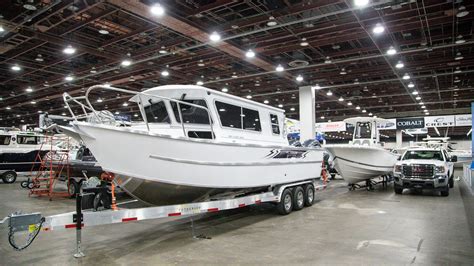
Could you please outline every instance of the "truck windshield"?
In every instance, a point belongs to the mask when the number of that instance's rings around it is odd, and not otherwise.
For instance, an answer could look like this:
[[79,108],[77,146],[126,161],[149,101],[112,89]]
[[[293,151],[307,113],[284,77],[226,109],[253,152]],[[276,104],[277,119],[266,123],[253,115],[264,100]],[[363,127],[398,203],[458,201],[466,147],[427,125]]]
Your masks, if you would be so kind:
[[404,160],[408,160],[412,159],[419,160],[437,160],[444,161],[442,153],[439,151],[415,150],[417,151],[407,151],[404,156],[403,159]]

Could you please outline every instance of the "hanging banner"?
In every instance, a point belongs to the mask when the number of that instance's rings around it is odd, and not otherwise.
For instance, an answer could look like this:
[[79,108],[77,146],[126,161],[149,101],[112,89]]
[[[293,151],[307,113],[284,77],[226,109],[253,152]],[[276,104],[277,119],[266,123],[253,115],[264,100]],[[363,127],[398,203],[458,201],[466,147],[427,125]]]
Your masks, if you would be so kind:
[[469,114],[465,114],[467,115],[455,115],[455,126],[471,126],[472,124],[472,116]]
[[338,122],[332,122],[316,123],[316,132],[333,132],[346,131],[346,123],[342,121]]
[[397,118],[396,121],[396,129],[407,129],[420,128],[424,128],[425,126],[425,119],[422,117],[417,117],[413,118]]
[[396,123],[396,119],[385,119],[388,120],[386,123],[381,123],[377,124],[377,128],[380,130],[395,130],[397,127]]
[[436,127],[450,127],[455,126],[455,121],[454,116],[427,116],[429,117],[425,117],[425,127],[429,128]]
[[428,134],[428,128],[418,128],[414,129],[405,129],[405,131],[407,134],[416,135],[424,135]]

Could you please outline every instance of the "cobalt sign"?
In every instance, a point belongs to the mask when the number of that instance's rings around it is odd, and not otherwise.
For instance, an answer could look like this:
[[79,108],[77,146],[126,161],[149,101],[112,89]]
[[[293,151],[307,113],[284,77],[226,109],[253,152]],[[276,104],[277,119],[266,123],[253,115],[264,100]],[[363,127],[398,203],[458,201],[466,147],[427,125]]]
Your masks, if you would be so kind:
[[405,129],[424,128],[425,126],[425,122],[423,117],[419,118],[397,118],[396,121],[396,125],[397,129]]

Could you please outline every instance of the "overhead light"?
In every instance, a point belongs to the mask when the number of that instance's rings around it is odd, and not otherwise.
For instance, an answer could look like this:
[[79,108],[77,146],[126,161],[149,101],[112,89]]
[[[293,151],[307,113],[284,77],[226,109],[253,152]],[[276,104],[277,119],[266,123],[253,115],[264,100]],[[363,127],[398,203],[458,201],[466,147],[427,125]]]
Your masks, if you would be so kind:
[[42,111],[40,110],[38,110],[37,113],[42,113]]
[[167,70],[163,70],[161,73],[161,75],[165,77],[168,76],[169,76],[169,72]]
[[274,69],[278,72],[280,72],[284,71],[284,67],[280,64]]
[[465,42],[465,40],[464,40],[462,35],[458,35],[456,38],[456,39],[455,43],[458,44],[466,43]]
[[410,82],[408,85],[408,88],[414,88],[415,87],[414,83]]
[[315,84],[317,85],[310,87],[315,90],[319,90],[322,88],[318,85],[320,84]]
[[460,52],[457,52],[455,58],[453,59],[457,60],[461,60],[464,59],[464,58]]
[[456,17],[460,18],[461,17],[467,16],[469,13],[469,11],[467,11],[465,6],[460,6],[458,9],[458,11],[456,15]]
[[204,84],[202,80],[201,82],[200,80],[196,82],[196,85],[201,86]]
[[13,65],[11,68],[11,70],[16,71],[20,71],[21,69],[21,67],[17,64]]
[[306,40],[306,38],[302,38],[301,41],[300,46],[304,46],[303,47],[310,45],[309,44]]
[[237,78],[239,76],[234,72],[231,77],[233,78]]
[[209,37],[209,39],[213,42],[217,42],[221,40],[221,36],[215,31],[211,33]]
[[353,105],[352,102],[349,101],[347,104],[348,106],[352,106]]
[[291,106],[290,111],[295,111],[295,109],[296,108],[292,107]]
[[421,98],[422,97],[418,96],[414,99],[419,100],[421,100]]
[[44,60],[41,54],[38,54],[36,58],[35,57],[35,61],[39,62],[43,62]]
[[60,114],[63,116],[65,116],[67,114],[64,112]]
[[0,33],[5,32],[5,31],[4,27],[0,25]]
[[115,113],[116,115],[120,114],[117,110]]
[[342,96],[337,100],[341,102],[344,101],[343,97]]
[[425,115],[430,115],[430,113],[429,112],[425,112]]
[[130,66],[132,64],[131,60],[127,59],[126,59],[121,62],[121,66],[126,67]]
[[197,65],[200,67],[204,67],[205,65],[204,61],[202,59],[200,60],[199,61]]
[[425,109],[427,107],[423,105],[423,106],[420,107],[423,109]]
[[100,29],[98,32],[103,35],[105,35],[110,34],[108,33],[110,32],[105,29]]
[[76,51],[77,50],[70,45],[67,46],[67,47],[63,49],[63,53],[70,55],[75,53]]
[[376,24],[372,31],[373,31],[374,34],[379,34],[383,33],[385,29],[383,25],[379,23],[376,23]]
[[342,68],[340,72],[341,75],[346,75],[347,73],[345,70],[345,68]]
[[32,87],[28,87],[24,90],[28,93],[29,93],[33,92],[33,88]]
[[246,53],[245,55],[247,58],[251,58],[255,57],[255,52],[253,50],[249,49]]
[[90,73],[94,73],[93,74],[97,73],[96,68],[94,67],[92,67],[90,71]]
[[9,106],[6,107],[7,110],[11,110],[11,107]]
[[329,56],[327,56],[324,62],[324,63],[328,64],[332,63],[332,61]]
[[100,98],[99,97],[96,101],[99,103],[102,103],[104,101]]
[[122,105],[122,106],[127,107],[128,105],[128,103],[124,102]]
[[359,110],[362,108],[360,106],[355,106],[357,107],[354,109]]
[[354,0],[354,5],[359,7],[363,7],[368,5],[369,4],[369,0]]
[[36,105],[36,101],[31,101],[30,103],[34,105],[35,103]]
[[279,108],[283,108],[284,107],[283,104],[279,104],[278,106]]
[[325,116],[322,116],[319,118],[324,119],[325,119]]
[[303,80],[303,76],[299,75],[296,77],[296,81],[298,82],[302,82]]
[[150,9],[150,11],[153,15],[160,16],[164,15],[165,11],[165,10],[160,4],[157,4],[153,5]]
[[270,16],[269,19],[268,23],[267,21],[267,26],[273,27],[271,26],[276,26],[278,23],[273,16]]
[[164,46],[163,45],[159,51],[160,54],[165,54],[168,52],[166,51]]
[[411,78],[409,74],[405,73],[403,77],[402,78],[402,79],[407,80],[409,80]]
[[415,90],[411,93],[414,95],[418,95],[419,94],[418,91]]
[[327,91],[326,95],[328,96],[332,96],[334,94],[330,91],[331,90]]
[[398,69],[400,69],[404,67],[404,63],[402,61],[398,61],[398,63],[394,66]]
[[134,116],[134,117],[138,117],[139,115],[135,113]]
[[371,112],[367,115],[372,116],[373,114]]
[[367,112],[364,108],[362,111],[362,113],[366,113]]
[[461,73],[461,71],[459,67],[456,67],[455,71],[453,72],[457,74],[460,73]]
[[251,95],[247,95],[246,98],[248,99],[252,99],[252,96]]
[[70,75],[66,76],[64,79],[67,81],[73,81],[74,79],[74,77]]
[[396,49],[392,46],[390,46],[388,50],[386,52],[387,55],[392,56],[390,55],[395,55],[397,53]]
[[423,102],[419,102],[419,105],[424,105],[424,103]]

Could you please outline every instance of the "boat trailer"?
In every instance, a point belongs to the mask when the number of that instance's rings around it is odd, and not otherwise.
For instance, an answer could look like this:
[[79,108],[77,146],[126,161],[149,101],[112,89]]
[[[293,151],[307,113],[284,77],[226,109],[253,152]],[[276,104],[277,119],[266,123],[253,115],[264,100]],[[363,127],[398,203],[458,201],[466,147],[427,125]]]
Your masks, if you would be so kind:
[[[200,214],[209,213],[240,208],[266,202],[271,202],[279,204],[285,204],[282,195],[284,198],[284,192],[297,187],[312,185],[315,191],[323,190],[327,186],[325,182],[321,182],[314,180],[305,181],[277,186],[271,191],[233,198],[202,202],[183,204],[165,206],[125,209],[114,208],[107,210],[99,211],[83,210],[84,204],[84,199],[87,194],[86,189],[80,189],[76,196],[76,211],[43,217],[45,216],[38,212],[25,214],[16,212],[0,220],[0,225],[7,225],[9,242],[14,249],[20,251],[29,247],[41,231],[72,229],[76,229],[76,249],[75,258],[79,258],[85,256],[81,247],[82,239],[81,230],[86,227],[130,222],[162,218],[181,216],[190,216]],[[28,231],[26,242],[24,245],[18,245],[15,240],[15,233],[22,232]]]

